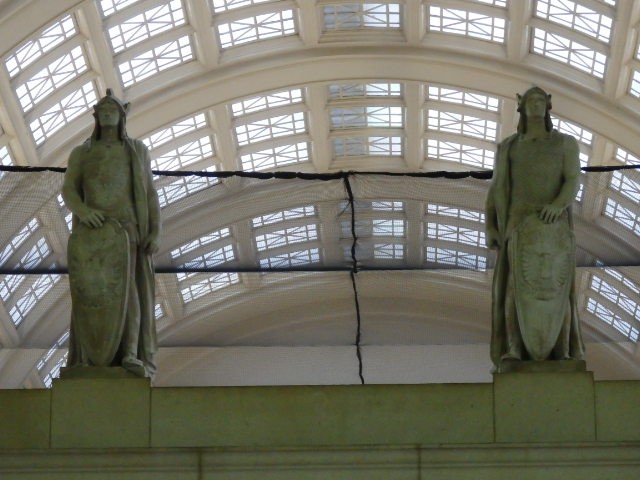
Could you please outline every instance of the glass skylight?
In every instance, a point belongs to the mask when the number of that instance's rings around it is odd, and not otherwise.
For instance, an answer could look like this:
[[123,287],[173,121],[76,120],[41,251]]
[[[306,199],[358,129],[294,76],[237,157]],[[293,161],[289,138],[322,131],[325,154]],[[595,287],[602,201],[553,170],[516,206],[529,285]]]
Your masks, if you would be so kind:
[[435,131],[448,132],[478,138],[492,142],[496,140],[497,130],[497,122],[471,115],[432,109],[428,109],[428,128]]
[[341,137],[333,139],[335,157],[364,156],[402,156],[402,137],[396,136],[387,137],[379,136],[372,136],[368,137]]
[[231,233],[230,228],[225,227],[188,242],[172,250],[170,254],[173,259],[177,258],[211,243],[230,237]]
[[225,272],[221,273],[216,273],[200,281],[181,289],[181,295],[184,303],[188,303],[220,289],[239,283],[240,279],[237,273],[232,273]]
[[260,259],[260,264],[261,268],[284,268],[300,266],[320,262],[319,248],[311,248],[311,249],[289,252],[287,252],[266,258]]
[[68,95],[58,102],[39,117],[32,121],[29,125],[37,145],[41,145],[47,139],[75,118],[88,111],[97,101],[95,90],[92,82],[88,82],[78,90]]
[[70,232],[72,231],[73,215],[66,206],[63,198],[60,193],[57,198],[58,205],[63,216],[64,216],[64,220],[68,230]]
[[329,99],[357,98],[376,97],[400,97],[402,94],[402,84],[398,83],[377,83],[358,83],[338,84],[328,85]]
[[620,203],[608,197],[604,210],[604,215],[612,219],[637,235],[640,236],[640,218],[636,211],[626,207]]
[[166,128],[157,131],[142,140],[149,149],[153,150],[166,143],[174,140],[181,136],[207,126],[205,115],[202,113],[182,120]]
[[171,171],[179,170],[202,160],[211,158],[213,155],[213,149],[210,137],[206,136],[187,143],[179,147],[159,156],[152,160],[151,165],[154,170]]
[[640,164],[640,158],[625,150],[619,147],[617,147],[615,156],[616,160],[617,160],[625,164],[629,165],[633,164],[638,165]]
[[309,161],[309,146],[307,142],[299,142],[301,143],[283,145],[241,155],[242,170],[247,171],[259,171]]
[[604,322],[612,326],[621,333],[635,343],[638,341],[639,333],[638,329],[626,321],[596,300],[589,297],[587,300],[587,311],[588,311],[596,316]]
[[433,6],[429,6],[429,28],[431,31],[448,33],[486,40],[500,43],[504,43],[505,29],[505,19],[479,13],[463,10]]
[[275,0],[212,0],[212,4],[214,12],[217,13],[257,4],[273,2]]
[[403,127],[403,107],[367,106],[354,106],[352,107],[342,107],[332,108],[330,112],[331,124],[331,128],[353,128],[376,127],[380,128]]
[[158,320],[165,316],[164,310],[161,303],[156,303],[154,309],[154,316],[156,320]]
[[[593,273],[591,280],[590,288],[601,295],[609,301],[616,305],[636,320],[640,321],[640,305],[632,298],[638,298],[640,291],[636,285],[632,282],[625,278],[626,282],[623,286],[630,291],[626,293],[614,285],[614,284]],[[613,269],[606,269],[610,271]]]
[[172,0],[172,1],[155,6],[142,13],[137,14],[119,23],[108,29],[108,32],[114,52],[117,53],[160,33],[170,30],[186,23],[184,13],[182,7],[181,0]]
[[373,255],[375,259],[382,260],[402,260],[404,257],[404,244],[398,243],[375,243],[373,249]]
[[373,211],[400,212],[404,212],[404,202],[400,201],[374,201],[370,203],[372,212]]
[[610,182],[611,188],[617,191],[629,199],[637,205],[640,204],[640,182],[633,179],[627,174],[620,171],[615,171],[612,173],[611,184]]
[[163,44],[153,48],[129,60],[125,61],[118,66],[124,86],[128,87],[144,79],[178,65],[188,62],[194,58],[189,36],[183,36],[175,40]]
[[11,239],[0,254],[0,265],[3,265],[16,251],[38,228],[39,224],[36,218],[33,218]]
[[129,6],[140,1],[141,0],[100,0],[100,5],[103,13],[105,17],[109,16],[118,11],[120,11]]
[[284,221],[310,217],[316,216],[316,208],[312,205],[307,205],[267,214],[256,217],[252,219],[252,224],[254,228],[261,227],[267,225],[284,222]]
[[476,2],[481,3],[487,4],[499,7],[506,7],[507,3],[507,0],[475,0]]
[[271,12],[234,21],[227,23],[222,23],[217,26],[221,49],[227,48],[251,42],[295,34],[296,32],[293,10],[287,9],[287,10]]
[[57,274],[48,274],[44,275],[39,275],[34,282],[29,288],[25,294],[16,301],[13,307],[9,311],[9,315],[17,328],[35,306],[37,302],[43,298],[60,279],[62,277]]
[[48,257],[51,252],[50,248],[44,237],[40,237],[35,243],[27,252],[20,261],[18,265],[19,267],[28,269],[33,268],[40,264]]
[[427,246],[425,250],[425,257],[428,262],[454,266],[465,269],[480,270],[486,270],[486,257],[462,251],[451,249]]
[[235,128],[238,142],[240,146],[275,138],[306,132],[306,124],[304,112],[294,112],[296,113],[275,116],[245,124],[239,125]]
[[233,116],[236,117],[250,113],[276,107],[295,104],[302,102],[302,90],[298,88],[287,90],[271,93],[267,95],[251,97],[232,104],[232,108]]
[[[189,177],[182,177],[166,185],[157,188],[160,206],[163,208],[201,190],[218,183],[218,179],[214,177],[198,176],[194,175]],[[206,169],[207,171],[211,171],[210,169]]]
[[476,146],[466,145],[455,142],[432,139],[428,139],[427,142],[426,154],[427,158],[451,161],[471,165],[476,167],[489,169],[493,168],[495,154],[492,150],[481,148]]
[[379,236],[404,237],[405,233],[405,226],[406,222],[404,220],[394,219],[372,219],[372,236]]
[[308,225],[297,226],[263,234],[256,235],[255,240],[258,251],[263,251],[303,242],[318,240],[317,224],[306,224]]
[[455,207],[438,204],[428,203],[426,213],[429,215],[438,215],[446,217],[458,218],[462,220],[466,220],[474,222],[483,223],[485,222],[485,216],[484,212],[475,210],[463,209]]
[[537,16],[580,32],[604,42],[608,43],[610,38],[613,20],[606,15],[593,10],[577,2],[569,0],[537,0],[536,5],[536,14]]
[[232,261],[236,258],[233,246],[229,244],[230,245],[225,245],[198,256],[182,264],[182,267],[187,268],[211,268]]
[[428,86],[427,99],[438,101],[463,105],[493,112],[497,112],[500,107],[500,101],[498,98],[475,92],[463,91],[447,87],[435,86]]
[[5,275],[0,281],[0,298],[6,302],[17,290],[25,279],[27,277],[24,275],[12,275]]
[[441,223],[428,222],[426,232],[425,238],[458,243],[480,247],[485,247],[485,236],[484,232],[470,229],[463,227]]
[[87,64],[81,47],[77,46],[67,53],[58,58],[16,88],[16,93],[24,112],[28,112],[35,105],[44,99],[57,89],[88,70]]
[[[9,149],[7,146],[3,145],[4,146],[0,146],[0,165],[5,166],[9,166],[14,165],[14,163]],[[2,178],[5,173],[6,172],[0,171],[0,178]]]
[[368,28],[400,28],[401,24],[401,11],[400,4],[393,3],[352,2],[326,5],[323,8],[325,30],[346,30]]
[[559,132],[567,134],[572,136],[576,138],[576,140],[584,144],[589,147],[591,147],[593,138],[593,133],[581,126],[577,124],[559,118],[551,115],[551,119],[554,126]]
[[532,41],[532,50],[533,52],[569,65],[594,76],[598,78],[603,78],[607,59],[606,55],[573,40],[557,34],[543,30],[539,28],[534,28],[534,33]]
[[29,40],[18,47],[6,58],[5,64],[9,73],[10,77],[14,77],[25,68],[40,58],[45,54],[77,33],[74,21],[71,15],[66,15],[51,25],[46,27],[36,35],[36,38]]

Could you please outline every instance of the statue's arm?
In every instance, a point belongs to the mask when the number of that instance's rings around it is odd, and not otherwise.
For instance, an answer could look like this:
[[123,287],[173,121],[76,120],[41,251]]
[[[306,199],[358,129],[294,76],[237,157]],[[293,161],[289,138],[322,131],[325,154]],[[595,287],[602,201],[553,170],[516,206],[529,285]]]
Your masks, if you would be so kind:
[[101,227],[105,220],[105,213],[87,206],[84,202],[82,192],[83,192],[82,183],[83,179],[82,162],[84,147],[80,146],[75,148],[70,155],[61,193],[65,203],[69,210],[78,217],[79,221],[93,228]]
[[147,200],[149,220],[149,235],[144,245],[145,249],[148,253],[156,253],[159,248],[159,241],[161,230],[161,225],[160,208],[158,196],[153,180],[153,175],[151,171],[151,165],[149,153],[147,147],[143,146],[144,157],[143,162],[145,166],[145,180],[147,183]]
[[565,136],[563,146],[563,182],[558,194],[554,200],[543,208],[540,214],[540,218],[546,223],[554,223],[560,216],[572,203],[578,190],[579,184],[580,163],[579,162],[579,149],[577,141],[572,136]]
[[491,249],[500,248],[500,236],[498,226],[496,203],[495,201],[496,193],[500,188],[498,179],[501,174],[501,164],[500,160],[504,143],[501,143],[498,147],[494,162],[494,168],[491,183],[488,192],[485,204],[485,210],[486,242],[487,246]]

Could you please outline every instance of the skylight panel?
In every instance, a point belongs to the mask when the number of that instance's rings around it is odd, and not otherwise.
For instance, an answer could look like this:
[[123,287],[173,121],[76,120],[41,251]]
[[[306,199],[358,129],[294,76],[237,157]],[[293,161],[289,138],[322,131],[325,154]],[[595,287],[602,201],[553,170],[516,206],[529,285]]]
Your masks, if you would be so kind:
[[485,236],[484,232],[479,231],[463,227],[441,223],[428,222],[426,232],[426,238],[457,243],[479,247],[485,247]]
[[118,66],[124,86],[128,87],[144,79],[178,65],[188,62],[194,58],[189,36],[182,36],[176,40],[160,45],[129,60],[122,63]]
[[241,156],[242,171],[258,171],[285,166],[309,161],[309,150],[307,142],[300,142],[300,143],[284,145],[242,155]]
[[373,255],[375,259],[382,260],[400,260],[404,259],[404,245],[400,243],[376,243],[373,247]]
[[36,241],[36,242],[24,256],[23,256],[18,265],[19,267],[27,269],[32,268],[40,264],[48,257],[51,252],[50,248],[44,237],[42,237]]
[[136,3],[141,0],[100,0],[100,5],[104,16],[106,17],[111,15],[116,12],[120,11],[131,5]]
[[319,248],[312,248],[310,249],[283,253],[278,255],[266,258],[260,259],[260,268],[284,268],[295,267],[320,262]]
[[347,30],[367,28],[400,28],[401,24],[401,12],[400,5],[396,3],[378,3],[351,2],[347,3],[325,5],[323,8],[325,30]]
[[398,219],[372,219],[372,235],[375,236],[404,237],[405,235],[405,221]]
[[88,111],[97,101],[94,87],[92,82],[88,82],[78,90],[68,95],[49,109],[39,117],[32,121],[29,125],[35,141],[38,146],[75,118]]
[[280,115],[259,120],[251,123],[240,125],[235,128],[238,144],[241,146],[266,140],[306,132],[306,124],[304,112],[296,112],[292,114]]
[[39,275],[35,281],[24,295],[16,301],[15,305],[10,309],[9,314],[15,326],[18,327],[30,312],[39,300],[43,298],[60,279],[62,277],[57,274],[48,274],[44,275]]
[[617,147],[615,156],[616,160],[628,165],[635,164],[640,164],[640,158],[621,148]]
[[539,17],[580,32],[604,42],[608,43],[610,39],[612,24],[612,19],[608,16],[591,9],[574,1],[568,0],[537,0],[536,5],[536,15]]
[[425,250],[425,257],[428,262],[454,266],[465,269],[480,270],[486,270],[486,257],[462,251],[451,249],[427,246]]
[[436,86],[429,86],[427,94],[428,99],[443,102],[467,106],[493,112],[498,112],[500,105],[500,100],[496,97],[474,92],[457,90],[452,88]]
[[632,341],[637,343],[640,332],[628,322],[594,299],[589,297],[587,300],[587,310],[594,315],[607,324],[612,326],[626,337]]
[[233,116],[236,117],[250,113],[276,107],[297,104],[302,102],[302,90],[298,88],[287,90],[271,93],[267,95],[251,97],[232,104],[232,108]]
[[604,215],[612,219],[637,235],[640,236],[640,219],[638,214],[633,210],[626,207],[620,203],[608,197],[604,210]]
[[625,174],[620,171],[615,171],[612,173],[611,184],[610,182],[611,188],[617,191],[629,199],[636,204],[640,204],[640,182],[631,179],[629,175]]
[[318,240],[317,224],[308,224],[284,229],[282,230],[256,235],[255,240],[258,251],[263,251],[303,242]]
[[186,243],[171,251],[170,254],[173,259],[177,258],[197,249],[204,246],[223,239],[230,237],[231,233],[230,228],[226,227],[207,234],[199,238]]
[[429,129],[437,131],[454,133],[477,138],[493,142],[496,140],[497,130],[497,122],[490,120],[466,114],[429,109],[427,122]]
[[383,137],[381,136],[371,136],[367,137],[341,137],[333,139],[335,157],[364,156],[402,156],[402,137],[396,136]]
[[235,256],[233,245],[224,245],[219,248],[213,250],[202,255],[196,257],[182,264],[182,267],[187,268],[212,268],[234,260]]
[[466,145],[455,142],[445,141],[434,139],[428,139],[426,152],[427,158],[450,161],[474,166],[476,167],[489,169],[493,168],[495,153],[491,150],[474,146]]
[[332,128],[352,128],[375,127],[381,128],[402,127],[404,114],[403,107],[366,106],[342,107],[332,108],[330,112],[331,124]]
[[426,213],[432,215],[437,215],[447,217],[455,218],[481,223],[485,223],[485,215],[483,211],[464,209],[438,204],[428,203]]
[[[632,317],[639,321],[640,321],[640,306],[632,297],[601,277],[594,274],[591,279],[590,289],[598,293],[611,302],[619,307]],[[638,288],[632,284],[635,288],[632,295],[637,298],[638,292]]]
[[566,37],[537,28],[535,28],[532,43],[532,51],[536,53],[552,59],[569,65],[594,76],[601,79],[603,78],[607,59],[605,55]]
[[15,77],[18,73],[50,51],[57,46],[77,33],[74,21],[71,15],[66,15],[37,34],[37,38],[27,41],[14,50],[5,60],[5,64],[11,78]]
[[157,188],[158,195],[159,199],[160,207],[163,208],[201,190],[218,183],[218,179],[214,177],[198,176],[194,175],[189,177],[182,177],[166,185]]
[[251,42],[295,34],[296,32],[293,10],[288,9],[281,11],[271,12],[234,21],[227,23],[222,23],[217,26],[221,49],[223,49]]
[[43,356],[37,364],[38,371],[42,370],[53,356],[57,350],[59,350],[68,339],[69,337],[69,330],[66,330],[65,332],[53,345]]
[[252,219],[252,224],[254,228],[256,228],[277,223],[280,223],[289,220],[312,217],[316,215],[316,208],[312,205],[307,205],[259,216]]
[[87,64],[81,47],[77,46],[67,53],[58,58],[15,89],[23,111],[27,112],[57,89],[88,70]]
[[72,231],[73,215],[66,206],[63,198],[61,194],[57,194],[57,201],[61,212],[64,217],[64,220],[68,230],[70,232]]
[[33,218],[17,233],[5,247],[0,255],[0,265],[3,265],[13,254],[38,228],[39,224],[36,218]]
[[181,289],[181,294],[183,301],[185,304],[226,287],[234,284],[238,284],[240,280],[237,273],[225,272],[221,273],[216,273],[198,282]]
[[375,201],[371,203],[371,209],[374,211],[397,212],[404,212],[404,202],[400,201]]
[[60,369],[65,365],[66,365],[68,356],[68,351],[59,359],[46,375],[42,376],[41,377],[46,389],[47,388],[52,388],[53,378],[58,378],[60,373]]
[[463,10],[430,6],[429,11],[429,28],[431,31],[448,33],[486,40],[500,43],[504,43],[505,29],[505,19],[479,13]]
[[564,133],[570,135],[574,137],[580,142],[587,146],[591,147],[593,138],[593,134],[588,130],[577,124],[570,122],[566,120],[558,119],[560,118],[551,115],[551,119],[554,126],[559,132]]
[[172,171],[179,170],[195,163],[213,156],[213,149],[210,137],[207,136],[191,141],[152,160],[151,165],[154,170]]
[[160,33],[170,30],[186,23],[184,13],[182,7],[181,0],[173,0],[167,3],[163,3],[125,20],[122,22],[108,29],[108,32],[113,50],[117,53]]
[[243,7],[259,4],[272,2],[275,0],[212,0],[212,4],[214,12],[218,13]]
[[490,5],[498,7],[506,7],[507,3],[507,0],[475,0],[476,2]]
[[[9,148],[6,146],[0,146],[0,165],[3,166],[9,166],[14,165],[14,164]],[[0,171],[0,178],[4,177],[5,172],[4,171]]]
[[160,130],[150,135],[142,140],[149,149],[153,150],[166,143],[174,140],[181,136],[205,127],[207,126],[205,115],[202,113],[182,120],[166,128]]
[[329,99],[363,98],[370,97],[402,97],[402,84],[398,83],[377,82],[375,83],[358,83],[338,84],[328,85]]
[[156,320],[158,320],[162,318],[165,314],[164,310],[161,304],[160,303],[156,303],[154,309],[154,316]]
[[27,277],[24,275],[7,275],[0,280],[0,298],[6,302],[17,290],[25,279]]

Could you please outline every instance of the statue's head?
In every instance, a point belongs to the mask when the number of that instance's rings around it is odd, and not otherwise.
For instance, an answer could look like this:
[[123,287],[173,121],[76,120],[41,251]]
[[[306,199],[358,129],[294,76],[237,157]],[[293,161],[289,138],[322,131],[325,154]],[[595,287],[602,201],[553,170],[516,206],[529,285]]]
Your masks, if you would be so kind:
[[545,106],[544,117],[544,122],[546,130],[550,132],[553,128],[550,116],[550,111],[552,107],[551,102],[551,95],[546,93],[541,87],[532,87],[526,91],[523,95],[517,95],[518,101],[518,106],[517,110],[520,114],[520,117],[518,125],[518,133],[522,134],[527,132],[528,113],[533,107],[531,105],[534,99],[541,98],[544,102]]
[[93,115],[95,119],[95,127],[91,138],[100,139],[102,127],[113,126],[117,126],[119,138],[122,140],[127,137],[126,130],[126,115],[130,104],[123,102],[113,95],[112,89],[107,89],[106,96],[99,100],[94,106],[94,110]]

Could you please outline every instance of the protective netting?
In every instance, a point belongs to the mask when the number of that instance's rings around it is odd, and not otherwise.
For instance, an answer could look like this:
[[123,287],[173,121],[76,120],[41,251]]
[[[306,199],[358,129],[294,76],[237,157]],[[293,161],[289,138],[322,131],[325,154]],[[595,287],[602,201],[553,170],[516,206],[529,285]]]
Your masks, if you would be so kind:
[[[414,173],[344,172],[325,174],[222,172],[154,172],[162,208],[163,232],[161,248],[156,260],[158,338],[167,358],[183,358],[185,348],[193,348],[193,356],[174,377],[186,384],[184,371],[204,358],[215,361],[211,348],[299,348],[301,364],[340,370],[337,358],[351,358],[348,375],[330,377],[337,383],[389,378],[383,367],[392,355],[385,348],[399,345],[435,349],[444,345],[466,347],[488,343],[490,290],[494,254],[485,247],[483,210],[491,171]],[[0,338],[5,349],[56,349],[55,361],[64,347],[70,309],[66,271],[66,245],[70,230],[70,216],[59,195],[65,170],[4,167],[0,180],[3,226],[0,232],[0,296],[6,315],[18,333]],[[637,166],[583,169],[580,191],[573,207],[577,245],[578,284],[582,311],[601,319],[586,329],[587,341],[615,340],[637,342],[640,323],[640,310],[632,298],[640,283],[638,237],[640,233],[640,175]],[[285,383],[324,383],[324,374],[304,380],[273,373]],[[441,353],[414,351],[415,359],[440,358]],[[618,290],[601,301],[602,281]],[[336,349],[329,355],[314,349],[322,347]],[[252,349],[246,360],[263,358]],[[281,361],[272,349],[268,361]],[[614,297],[633,303],[614,305]],[[434,379],[443,377],[433,365]]]

